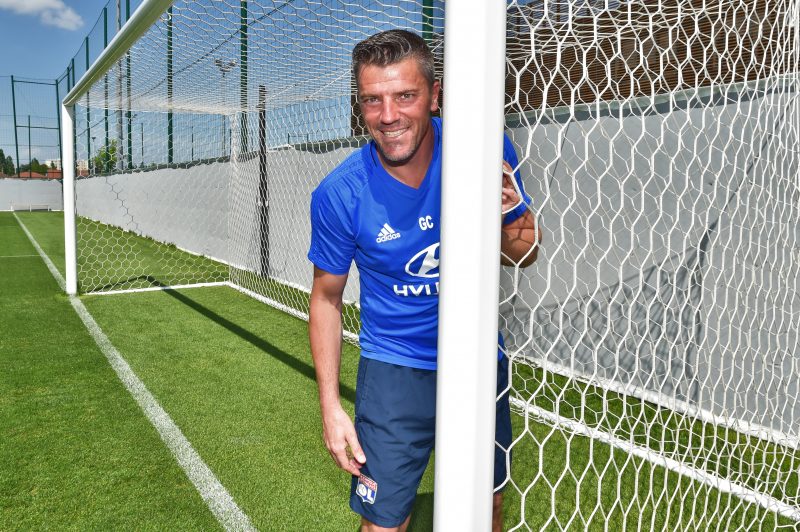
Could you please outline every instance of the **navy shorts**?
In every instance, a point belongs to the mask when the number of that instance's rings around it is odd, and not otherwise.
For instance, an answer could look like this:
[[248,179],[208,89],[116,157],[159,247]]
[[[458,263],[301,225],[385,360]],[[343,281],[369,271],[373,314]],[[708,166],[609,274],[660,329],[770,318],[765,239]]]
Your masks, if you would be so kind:
[[[383,527],[396,527],[403,523],[411,513],[419,485],[434,446],[436,399],[436,371],[405,367],[362,357],[359,362],[356,393],[355,425],[359,441],[367,458],[359,476],[353,476],[351,484],[350,506],[354,511],[373,523]],[[507,481],[507,467],[510,457],[506,452],[511,442],[511,424],[507,391],[497,402],[494,467],[494,485],[497,490]],[[508,386],[508,360],[503,356],[498,363],[497,394]]]

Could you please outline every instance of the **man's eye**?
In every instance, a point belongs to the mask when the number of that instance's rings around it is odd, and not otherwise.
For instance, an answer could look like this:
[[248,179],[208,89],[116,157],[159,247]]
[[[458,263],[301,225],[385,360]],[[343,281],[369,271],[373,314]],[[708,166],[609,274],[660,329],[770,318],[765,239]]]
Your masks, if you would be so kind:
[[401,94],[401,99],[403,99],[407,100],[413,98],[414,94],[412,93],[405,93]]
[[371,97],[367,98],[363,98],[361,101],[362,104],[373,104],[377,102],[377,98]]

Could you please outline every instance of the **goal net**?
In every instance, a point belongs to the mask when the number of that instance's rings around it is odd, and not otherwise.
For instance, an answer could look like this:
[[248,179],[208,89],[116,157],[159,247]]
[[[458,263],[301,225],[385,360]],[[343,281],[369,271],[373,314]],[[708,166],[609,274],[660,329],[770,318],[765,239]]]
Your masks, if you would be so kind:
[[[507,449],[506,524],[511,529],[726,529],[795,528],[800,520],[800,103],[800,13],[797,0],[523,0],[507,2],[505,122],[520,159],[519,170],[544,236],[536,264],[502,270],[499,320],[512,370],[508,386],[513,412],[513,444]],[[78,278],[83,294],[222,283],[295,315],[306,318],[312,271],[308,262],[310,193],[325,175],[368,140],[355,102],[349,55],[355,43],[378,31],[405,27],[422,35],[434,50],[440,72],[443,59],[444,1],[219,1],[176,1],[78,100],[74,108]],[[345,294],[345,338],[358,341],[358,273],[353,267]]]

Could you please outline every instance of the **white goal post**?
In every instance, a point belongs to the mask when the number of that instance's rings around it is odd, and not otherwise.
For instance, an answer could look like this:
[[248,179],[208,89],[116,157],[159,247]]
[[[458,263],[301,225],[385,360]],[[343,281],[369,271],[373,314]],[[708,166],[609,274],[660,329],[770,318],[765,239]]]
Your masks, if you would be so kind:
[[445,30],[444,110],[441,256],[441,278],[437,391],[435,530],[490,530],[492,525],[492,506],[494,439],[496,390],[497,304],[499,300],[500,210],[501,181],[486,176],[496,176],[503,160],[502,147],[506,8],[504,0],[494,0],[465,4],[451,3],[446,5]]
[[[421,34],[435,53],[437,75],[443,76],[443,196],[441,234],[440,364],[437,427],[435,522],[438,530],[486,530],[491,519],[492,457],[497,452],[509,466],[504,482],[505,528],[516,530],[592,528],[701,529],[793,528],[800,519],[800,0],[347,0],[146,0],[64,99],[62,108],[67,292],[97,294],[203,286],[227,286],[305,320],[312,269],[306,258],[309,240],[309,195],[326,174],[369,141],[355,98],[349,55],[355,43],[378,31],[401,27]],[[501,138],[503,130],[517,153],[516,169],[532,201],[527,211],[545,233],[536,262],[528,267],[499,267]],[[352,267],[343,312],[345,340],[359,343],[359,272]],[[512,445],[499,448],[491,435],[498,392],[509,393],[512,412]],[[498,325],[511,372],[502,390],[494,388]],[[108,112],[118,112],[124,127],[108,128]]]

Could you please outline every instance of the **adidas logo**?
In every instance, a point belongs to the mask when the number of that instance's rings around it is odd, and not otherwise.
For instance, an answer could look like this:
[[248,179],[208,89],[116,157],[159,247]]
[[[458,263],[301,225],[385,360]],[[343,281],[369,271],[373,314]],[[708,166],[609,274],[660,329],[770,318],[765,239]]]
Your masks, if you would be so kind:
[[385,223],[381,229],[376,239],[376,243],[381,243],[402,237],[400,233],[395,231],[392,227]]

